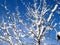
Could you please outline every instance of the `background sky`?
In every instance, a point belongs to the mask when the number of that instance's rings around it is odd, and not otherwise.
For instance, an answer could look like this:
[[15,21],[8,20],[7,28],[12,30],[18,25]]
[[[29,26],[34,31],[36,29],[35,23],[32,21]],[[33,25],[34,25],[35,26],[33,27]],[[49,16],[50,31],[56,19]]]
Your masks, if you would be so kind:
[[[18,9],[21,14],[22,18],[23,18],[27,24],[28,21],[25,20],[26,18],[24,14],[26,13],[26,8],[21,1],[21,0],[0,0],[0,25],[1,25],[3,18],[2,20],[2,16],[3,16],[6,23],[9,19],[9,16],[13,14],[11,13],[17,13],[16,10],[17,5],[19,8]],[[54,15],[52,19],[52,22],[55,18],[55,23],[54,21],[53,26],[56,22],[57,23],[56,27],[55,27],[57,31],[60,31],[60,14],[58,14],[58,12],[60,9],[60,4],[58,4],[58,8],[57,9],[54,13]],[[59,43],[59,41],[55,40],[56,38],[56,33],[53,31],[49,31],[48,34],[45,34],[49,37],[51,37],[50,41],[49,39],[48,39],[43,42],[50,43],[56,43],[56,45],[60,44]],[[45,0],[47,1],[47,5],[49,5],[48,8],[53,9],[56,3],[56,0]],[[26,5],[30,2],[32,5],[34,0],[22,0],[22,1],[26,3]],[[48,17],[51,12],[50,11],[48,12],[47,13],[45,17],[46,19]],[[5,42],[4,44],[1,40],[0,45],[7,45]],[[28,39],[24,39],[27,40],[25,41],[32,42],[32,40],[27,38]],[[0,31],[0,35],[3,35],[4,32]],[[38,6],[39,4],[39,0],[37,0]],[[20,25],[22,29],[22,27],[24,26]],[[6,5],[7,7],[8,8],[5,7]],[[13,15],[12,18],[14,18]],[[11,24],[11,19],[10,22]],[[24,27],[23,29],[25,29]],[[59,1],[60,0],[58,0],[58,1]],[[30,4],[30,6],[31,6],[31,5]],[[9,14],[8,15],[8,13],[9,13]],[[7,17],[7,18],[6,19],[6,17]],[[18,26],[18,28],[19,28],[19,27]],[[13,34],[13,33],[12,32],[12,34]],[[52,40],[53,40],[53,41],[52,42]]]

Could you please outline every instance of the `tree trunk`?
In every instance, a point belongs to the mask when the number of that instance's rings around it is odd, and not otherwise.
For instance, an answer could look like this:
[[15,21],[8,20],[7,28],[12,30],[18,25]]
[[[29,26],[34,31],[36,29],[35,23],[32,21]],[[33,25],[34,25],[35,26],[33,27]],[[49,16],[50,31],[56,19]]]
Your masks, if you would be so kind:
[[38,45],[40,45],[40,25],[38,25],[38,29],[39,27],[38,32]]
[[38,39],[38,45],[40,45],[40,39]]

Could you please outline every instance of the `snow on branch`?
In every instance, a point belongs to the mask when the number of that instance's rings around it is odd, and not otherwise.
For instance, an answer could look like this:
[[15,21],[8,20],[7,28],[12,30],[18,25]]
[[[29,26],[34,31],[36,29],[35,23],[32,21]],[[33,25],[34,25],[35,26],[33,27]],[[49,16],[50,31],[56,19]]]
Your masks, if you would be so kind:
[[57,3],[54,8],[53,7],[52,12],[49,16],[47,20],[49,22],[52,17],[55,10],[57,9],[58,5]]
[[57,3],[53,9],[52,8],[52,12],[53,12],[57,9],[58,5]]
[[51,19],[53,15],[53,13],[51,13],[48,18],[47,21],[49,22]]
[[0,40],[7,42],[11,45],[13,45],[13,44],[10,40],[5,38],[6,37],[0,36]]

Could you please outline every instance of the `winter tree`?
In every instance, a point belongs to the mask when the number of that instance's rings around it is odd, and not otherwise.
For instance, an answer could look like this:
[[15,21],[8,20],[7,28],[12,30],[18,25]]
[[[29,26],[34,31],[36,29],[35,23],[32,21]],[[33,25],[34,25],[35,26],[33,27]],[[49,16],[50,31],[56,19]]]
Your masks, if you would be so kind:
[[[0,36],[0,40],[4,42],[5,42],[9,43],[6,45],[42,45],[41,42],[42,42],[48,38],[48,37],[45,36],[47,32],[48,33],[50,30],[54,30],[57,35],[57,31],[56,27],[58,24],[59,29],[60,27],[59,28],[60,23],[60,22],[56,23],[55,24],[56,19],[52,19],[55,15],[54,14],[56,10],[57,10],[59,5],[60,5],[60,2],[59,4],[57,0],[55,3],[55,5],[50,7],[50,5],[48,5],[47,0],[33,0],[32,4],[31,2],[28,1],[30,0],[27,0],[27,2],[23,0],[19,0],[15,0],[16,2],[15,12],[14,10],[12,13],[7,4],[7,0],[5,0],[4,3],[5,4],[0,4],[0,6],[4,8],[5,12],[6,13],[1,14],[2,16],[1,15],[0,28],[0,33],[1,31]],[[25,12],[26,10],[25,14],[23,10],[23,15],[22,13],[21,15],[22,12],[19,11],[20,8],[21,10],[21,6],[18,5],[18,2],[20,1],[20,5],[21,3],[25,8],[26,9]],[[32,42],[28,42],[28,40],[32,40]],[[43,45],[47,45],[45,42]],[[47,16],[48,14],[48,18]],[[54,8],[51,8],[52,7]]]

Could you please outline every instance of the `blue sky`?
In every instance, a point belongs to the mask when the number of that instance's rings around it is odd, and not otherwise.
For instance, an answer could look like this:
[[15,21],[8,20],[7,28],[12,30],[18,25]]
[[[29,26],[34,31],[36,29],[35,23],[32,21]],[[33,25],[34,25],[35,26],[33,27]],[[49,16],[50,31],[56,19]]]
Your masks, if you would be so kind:
[[[11,13],[17,13],[16,10],[17,5],[19,8],[18,9],[21,14],[22,17],[26,23],[29,22],[25,20],[26,18],[26,16],[24,15],[26,12],[27,11],[26,8],[21,1],[22,0],[6,0],[6,3],[5,0],[0,0],[0,23],[1,25],[3,18],[2,20],[2,15],[7,23],[7,20],[9,20],[8,17],[11,15],[13,14]],[[58,11],[60,7],[60,4],[58,4],[58,8],[57,9],[54,13],[54,15],[51,21],[55,19],[56,19],[54,23],[58,23],[58,24],[55,28],[58,30],[56,31],[60,31],[60,27],[59,29],[60,23],[59,25],[60,19],[60,14],[58,14]],[[45,0],[47,1],[47,5],[49,5],[48,8],[53,9],[54,5],[55,7],[56,1],[54,0]],[[49,33],[47,34],[51,34],[46,36],[48,36],[52,37],[51,41],[50,40],[44,41],[49,43],[53,40],[54,39],[52,39],[53,38],[57,37],[56,36],[56,33],[53,31],[49,31]],[[24,0],[22,1],[26,3],[26,5],[30,2],[32,4],[33,4],[33,0]],[[51,12],[49,11],[48,11],[45,17],[46,19],[48,17]],[[29,38],[25,39],[30,42],[31,42],[31,39],[27,39]],[[4,6],[7,6],[8,10],[6,10]],[[39,4],[39,0],[37,0],[38,6]],[[5,45],[1,42],[0,43],[1,45]],[[10,13],[8,15],[7,12],[8,12],[10,11]],[[55,39],[54,40],[53,42],[57,42]],[[0,30],[0,35],[2,35],[1,32]],[[23,27],[21,24],[21,29]],[[12,20],[10,20],[10,21],[11,24]],[[13,15],[12,18],[14,18]],[[23,28],[23,29],[27,30],[24,28]],[[30,4],[30,6],[31,6],[31,5]],[[31,22],[30,21],[30,23],[31,23]],[[53,25],[54,25],[54,24],[53,23]],[[19,28],[19,27],[18,26],[18,28]],[[13,34],[13,33],[12,32],[12,34]],[[7,44],[6,43],[6,45],[7,45]],[[7,18],[6,18],[6,17],[7,17]]]

